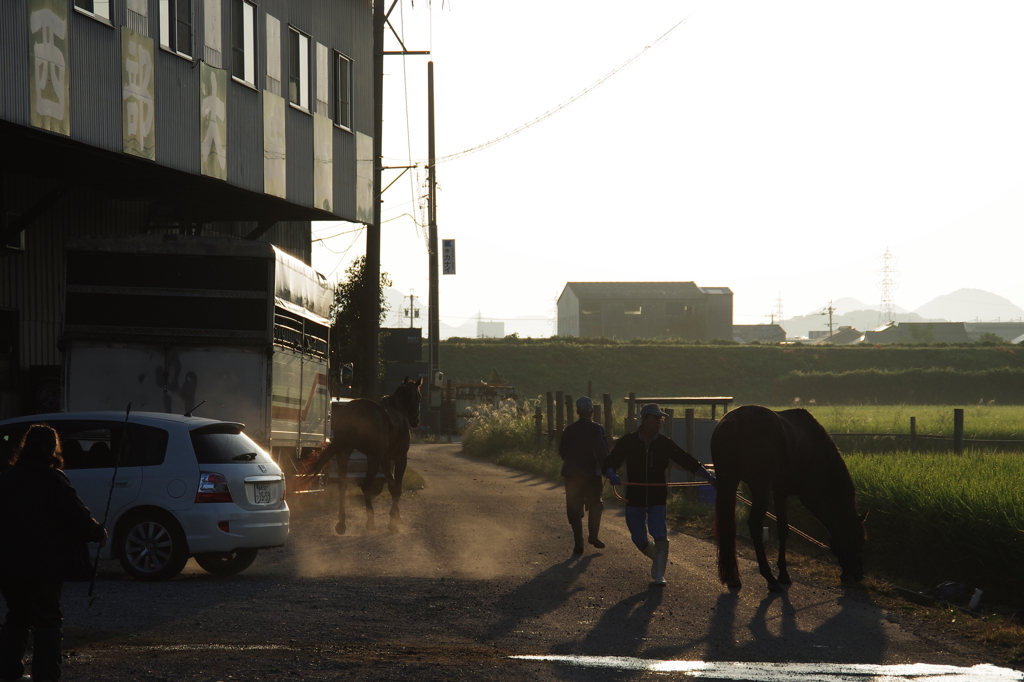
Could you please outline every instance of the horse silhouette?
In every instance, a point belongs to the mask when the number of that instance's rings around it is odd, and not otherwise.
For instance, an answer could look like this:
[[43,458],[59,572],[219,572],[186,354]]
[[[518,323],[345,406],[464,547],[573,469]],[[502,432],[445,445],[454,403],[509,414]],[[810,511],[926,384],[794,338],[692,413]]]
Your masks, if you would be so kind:
[[[736,590],[741,587],[736,550],[736,494],[741,480],[750,488],[752,505],[748,520],[748,526],[756,554],[760,573],[766,580],[770,591],[779,592],[792,582],[787,571],[786,544],[788,538],[787,497],[796,495],[805,508],[820,521],[831,536],[829,546],[841,565],[841,579],[845,584],[863,580],[862,552],[866,537],[864,522],[867,514],[858,515],[853,481],[838,449],[826,430],[805,409],[791,409],[777,412],[761,406],[748,405],[739,407],[725,414],[716,426],[711,439],[711,452],[717,484],[715,527],[718,543],[718,570],[721,581]],[[772,495],[774,500],[779,546],[776,578],[768,564],[761,529]]]
[[406,468],[410,443],[410,428],[419,426],[422,378],[415,382],[406,377],[393,394],[384,396],[379,402],[363,399],[333,405],[331,420],[333,436],[327,447],[304,469],[305,474],[317,474],[334,458],[338,464],[339,508],[336,532],[343,535],[346,531],[346,495],[348,462],[353,451],[358,450],[367,456],[366,476],[359,485],[363,492],[367,516],[366,529],[375,530],[373,503],[373,481],[378,472],[383,470],[392,500],[388,530],[395,533],[401,520],[399,508],[402,482]]

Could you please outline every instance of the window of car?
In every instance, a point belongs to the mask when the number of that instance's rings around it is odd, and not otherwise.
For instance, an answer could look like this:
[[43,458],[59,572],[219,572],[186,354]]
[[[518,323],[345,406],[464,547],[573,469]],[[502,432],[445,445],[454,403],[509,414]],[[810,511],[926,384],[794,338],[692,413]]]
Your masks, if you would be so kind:
[[190,431],[191,439],[198,463],[203,464],[219,464],[239,462],[273,463],[273,459],[235,425],[229,424],[217,424]]
[[[136,424],[127,424],[127,437],[122,446],[122,437],[126,430],[125,423],[93,421],[69,420],[46,422],[58,432],[61,442],[65,470],[104,468],[113,468],[120,452],[120,461],[116,464],[121,467],[136,466],[156,466],[162,464],[165,458],[168,440],[167,432],[158,428]],[[0,433],[0,460],[10,461],[24,434],[31,425],[39,422],[23,422],[5,427]]]

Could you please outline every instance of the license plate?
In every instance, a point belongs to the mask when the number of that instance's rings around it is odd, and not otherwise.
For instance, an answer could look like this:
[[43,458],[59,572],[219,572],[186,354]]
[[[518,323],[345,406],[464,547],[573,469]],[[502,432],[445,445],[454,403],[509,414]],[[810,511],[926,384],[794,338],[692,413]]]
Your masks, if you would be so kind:
[[258,505],[268,504],[272,504],[272,496],[270,484],[264,484],[258,483],[254,485],[254,503]]

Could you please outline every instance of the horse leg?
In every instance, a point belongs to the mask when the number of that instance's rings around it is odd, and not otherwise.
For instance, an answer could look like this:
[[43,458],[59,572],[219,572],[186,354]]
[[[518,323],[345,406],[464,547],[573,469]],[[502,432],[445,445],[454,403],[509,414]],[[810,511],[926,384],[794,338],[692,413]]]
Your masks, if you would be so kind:
[[726,481],[719,477],[717,489],[714,519],[714,530],[718,543],[718,571],[721,582],[726,584],[731,589],[741,589],[741,583],[738,566],[736,546],[736,495],[738,482]]
[[363,492],[365,509],[367,514],[366,529],[373,532],[376,528],[373,505],[372,501],[374,480],[382,465],[382,454],[378,451],[366,453],[367,461],[367,467],[365,477],[360,486]]
[[350,449],[346,452],[342,452],[337,455],[336,462],[338,470],[338,490],[339,498],[338,521],[335,529],[337,534],[342,535],[346,533],[346,510],[345,512],[348,483],[347,474],[348,464],[352,450]]
[[769,590],[773,592],[780,592],[784,590],[773,574],[767,559],[762,532],[763,524],[769,505],[769,491],[757,492],[752,491],[752,504],[748,520],[748,527],[755,551],[759,567],[759,572],[767,581]]
[[780,497],[776,494],[775,503],[775,510],[777,522],[777,534],[779,543],[777,565],[779,573],[778,578],[779,583],[787,586],[793,584],[787,571],[786,552],[786,548],[789,532],[787,504],[787,496]]
[[407,459],[404,457],[395,459],[393,474],[389,476],[388,482],[388,486],[392,501],[390,512],[389,532],[397,532],[402,521],[400,514],[399,503],[402,491],[401,487],[407,465]]

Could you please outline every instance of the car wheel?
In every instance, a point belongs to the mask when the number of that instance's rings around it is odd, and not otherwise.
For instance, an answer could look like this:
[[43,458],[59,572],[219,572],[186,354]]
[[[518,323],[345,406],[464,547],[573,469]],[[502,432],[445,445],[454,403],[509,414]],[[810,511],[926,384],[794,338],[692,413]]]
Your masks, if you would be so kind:
[[189,557],[186,538],[176,521],[166,515],[157,513],[146,513],[130,519],[120,537],[119,558],[124,570],[135,579],[143,581],[157,581],[168,580],[179,574],[186,564]]
[[227,552],[217,552],[198,554],[194,557],[199,566],[208,572],[215,575],[230,575],[242,572],[254,562],[258,553],[258,549],[242,548]]

